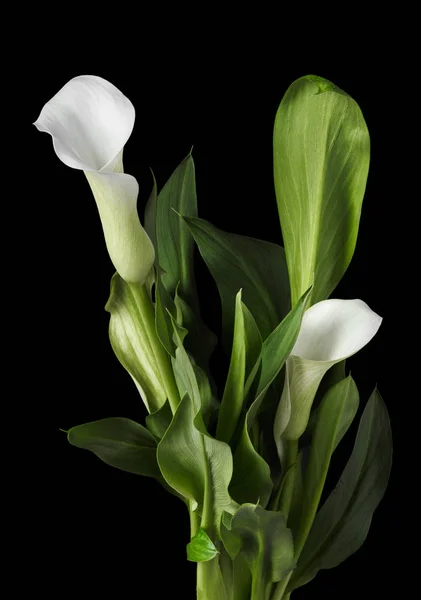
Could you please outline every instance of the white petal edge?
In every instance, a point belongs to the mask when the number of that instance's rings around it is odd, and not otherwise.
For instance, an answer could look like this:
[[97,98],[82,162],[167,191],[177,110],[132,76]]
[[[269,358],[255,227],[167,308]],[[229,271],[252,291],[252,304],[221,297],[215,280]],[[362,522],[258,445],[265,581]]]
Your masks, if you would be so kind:
[[44,106],[37,120],[34,124],[39,131],[48,133],[52,136],[55,152],[62,162],[72,168],[88,171],[112,170],[109,166],[121,151],[129,138],[133,129],[135,117],[135,110],[129,99],[111,83],[101,77],[85,75],[73,78]]
[[366,345],[376,334],[382,321],[382,317],[372,311],[366,303],[358,299],[351,300],[329,299],[315,304],[305,312],[299,334],[291,354],[313,361],[337,361],[350,357]]

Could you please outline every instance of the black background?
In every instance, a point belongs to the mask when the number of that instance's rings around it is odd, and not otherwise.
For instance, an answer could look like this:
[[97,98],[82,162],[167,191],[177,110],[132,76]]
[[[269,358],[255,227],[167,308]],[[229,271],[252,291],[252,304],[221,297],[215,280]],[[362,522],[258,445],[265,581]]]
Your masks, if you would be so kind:
[[[333,297],[362,299],[384,318],[380,331],[370,344],[348,362],[364,403],[377,383],[389,409],[394,434],[395,464],[388,491],[374,516],[368,539],[360,551],[334,570],[319,573],[315,580],[292,595],[298,600],[313,597],[322,599],[388,597],[391,587],[399,586],[397,561],[401,561],[401,493],[406,452],[403,441],[403,421],[396,363],[396,336],[402,334],[395,308],[402,299],[393,251],[391,233],[399,227],[389,205],[396,194],[391,151],[393,127],[386,119],[384,86],[387,69],[374,72],[368,62],[356,59],[350,66],[309,56],[292,62],[283,54],[243,47],[198,58],[193,47],[167,47],[163,54],[157,41],[125,56],[119,52],[104,54],[104,48],[61,56],[59,64],[51,58],[51,48],[28,57],[31,92],[25,99],[25,144],[32,157],[30,187],[25,169],[20,173],[27,192],[26,224],[28,232],[27,264],[31,265],[31,379],[25,406],[29,430],[24,443],[29,467],[24,469],[22,510],[26,517],[23,560],[32,587],[52,595],[64,589],[82,595],[148,598],[195,597],[195,567],[184,559],[189,530],[187,510],[151,480],[116,471],[85,451],[70,447],[60,429],[108,416],[126,416],[142,422],[146,414],[133,383],[114,356],[108,340],[108,315],[104,310],[113,269],[106,252],[95,204],[83,174],[62,165],[52,149],[51,138],[32,127],[43,105],[72,77],[82,74],[95,74],[110,80],[130,98],[136,109],[135,129],[125,149],[125,171],[136,176],[140,187],[138,205],[141,216],[152,184],[149,167],[153,169],[160,188],[194,144],[199,215],[225,230],[282,243],[272,180],[272,129],[276,109],[289,84],[299,76],[313,72],[333,81],[358,101],[368,124],[372,143],[372,159],[356,252],[351,265]],[[197,275],[205,317],[212,328],[218,332],[220,313],[217,293],[205,267],[197,260]],[[353,428],[341,451],[329,485],[333,485],[352,447]],[[218,353],[214,361],[215,374],[222,379],[227,361]]]

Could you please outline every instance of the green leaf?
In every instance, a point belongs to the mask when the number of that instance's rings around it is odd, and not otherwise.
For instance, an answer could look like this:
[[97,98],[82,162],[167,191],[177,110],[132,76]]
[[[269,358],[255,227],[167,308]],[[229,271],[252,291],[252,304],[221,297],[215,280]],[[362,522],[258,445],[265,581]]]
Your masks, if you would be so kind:
[[198,532],[191,540],[187,546],[187,558],[189,561],[196,562],[208,561],[214,558],[218,553],[216,548],[211,539],[203,528],[199,528]]
[[141,425],[129,419],[119,417],[115,418],[108,418],[73,427],[68,432],[68,440],[72,445],[89,450],[109,465],[128,472],[160,479],[162,478],[157,462],[156,453],[157,445],[155,439],[148,430]]
[[209,358],[216,345],[216,337],[204,323],[200,316],[197,293],[194,277],[194,242],[188,227],[178,213],[193,217],[197,216],[197,206],[194,162],[190,153],[176,169],[158,196],[156,196],[156,183],[154,178],[154,187],[145,211],[145,228],[156,249],[156,265],[160,283],[156,288],[156,317],[157,331],[161,341],[169,354],[173,356],[174,348],[172,341],[172,328],[169,318],[165,314],[165,308],[174,314],[174,301],[182,316],[182,324],[190,332],[185,346],[193,355],[197,363],[207,371]]
[[117,273],[112,277],[110,296],[105,308],[110,313],[109,336],[112,347],[119,361],[132,377],[141,396],[147,408],[150,413],[157,411],[166,401],[167,395],[162,378],[161,371],[154,354],[147,332],[148,328],[146,322],[147,317],[144,313],[145,302],[141,305],[141,295],[147,293],[144,288],[126,283]]
[[309,460],[304,481],[301,523],[296,540],[296,553],[300,552],[308,535],[318,508],[333,452],[352,423],[359,406],[359,397],[358,390],[353,379],[349,376],[335,385],[328,391],[323,399],[318,411],[318,416],[310,448]]
[[301,325],[302,318],[308,302],[311,292],[311,287],[302,296],[299,301],[278,326],[272,332],[263,343],[261,360],[262,364],[257,392],[257,396],[265,393],[282,368],[293,347],[298,335]]
[[231,519],[224,519],[224,525],[229,531],[228,537],[226,529],[222,529],[223,542],[227,551],[234,560],[239,552],[243,553],[252,575],[252,597],[261,600],[268,600],[271,590],[271,584],[280,580],[286,572],[294,568],[294,555],[293,540],[291,532],[286,526],[285,517],[279,512],[268,511],[252,504],[244,504],[237,509]]
[[202,400],[198,382],[193,364],[183,345],[184,339],[188,333],[186,329],[181,326],[171,317],[176,347],[175,357],[172,361],[173,370],[179,392],[181,398],[187,393],[192,401],[195,408],[196,412],[200,411],[202,407]]
[[155,321],[156,331],[160,341],[170,356],[175,357],[175,344],[173,340],[173,327],[170,315],[175,317],[177,312],[174,302],[162,282],[162,270],[160,273],[158,268],[157,270],[155,292]]
[[195,313],[185,300],[180,296],[177,288],[174,300],[177,313],[177,322],[185,328],[188,332],[185,339],[184,344],[187,351],[192,355],[199,366],[208,372],[208,367],[209,359],[217,344],[217,339],[214,333],[207,327],[198,313]]
[[172,418],[172,411],[168,400],[167,399],[163,406],[155,412],[146,416],[146,420],[145,418],[147,428],[152,434],[158,442],[162,438],[169,426],[171,422]]
[[[197,205],[194,161],[190,152],[173,173],[159,194],[156,203],[156,246],[159,266],[163,269],[162,281],[170,294],[174,296],[177,286],[179,293],[194,311],[198,314],[198,305],[196,288],[194,278],[194,266],[193,262],[194,242],[188,227],[175,211],[189,217],[197,217]],[[150,214],[153,208],[148,208]]]
[[220,549],[219,562],[224,581],[227,591],[229,600],[243,600],[250,597],[251,585],[251,574],[244,556],[242,553],[239,553],[234,560],[232,560],[223,546]]
[[277,111],[274,128],[274,178],[277,201],[286,253],[293,306],[307,288],[313,283],[311,305],[327,298],[335,288],[349,265],[355,248],[362,204],[369,167],[370,143],[367,127],[358,104],[349,96],[330,82],[320,77],[309,75],[296,80],[288,89]]
[[392,438],[388,412],[380,395],[376,389],[371,396],[362,415],[353,451],[351,456],[334,491],[330,495],[316,516],[312,529],[299,559],[297,568],[292,577],[288,592],[312,580],[320,569],[327,569],[335,567],[359,549],[367,537],[373,514],[386,490],[392,463]]
[[298,335],[310,290],[308,290],[296,305],[272,333],[263,343],[261,357],[261,372],[256,397],[246,415],[239,442],[234,454],[234,472],[230,487],[230,491],[234,499],[241,504],[248,502],[259,502],[264,508],[267,504],[273,487],[270,470],[266,462],[255,449],[250,438],[249,432],[258,413],[264,397],[269,387],[282,368],[293,347]]
[[267,242],[248,237],[227,233],[218,229],[202,219],[192,218],[180,211],[191,231],[198,246],[199,250],[217,285],[222,303],[223,339],[226,348],[230,348],[234,326],[235,298],[239,290],[242,289],[242,299],[255,318],[263,340],[269,335],[287,313],[290,307],[288,278],[283,247]]
[[234,332],[230,364],[222,400],[219,412],[216,435],[217,439],[230,443],[239,421],[245,399],[253,381],[260,363],[260,355],[262,344],[261,337],[255,321],[249,310],[241,300],[242,293],[240,289],[236,297]]
[[209,535],[213,535],[214,529],[219,530],[220,517],[223,510],[230,511],[233,504],[228,492],[228,487],[232,474],[232,458],[231,451],[228,445],[213,438],[206,432],[201,415],[197,410],[190,396],[186,393],[179,405],[170,426],[158,446],[157,454],[158,464],[167,483],[185,498],[192,502],[192,509],[197,511],[202,517],[201,526],[208,531]]

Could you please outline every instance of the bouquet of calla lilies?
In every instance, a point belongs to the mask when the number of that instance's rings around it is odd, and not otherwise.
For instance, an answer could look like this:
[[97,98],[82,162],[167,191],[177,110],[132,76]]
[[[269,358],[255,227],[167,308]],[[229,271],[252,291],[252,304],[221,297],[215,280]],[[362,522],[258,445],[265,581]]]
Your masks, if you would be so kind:
[[[191,528],[186,560],[197,562],[197,600],[285,600],[322,570],[335,567],[358,549],[367,536],[372,516],[386,489],[392,462],[392,437],[387,410],[376,388],[363,409],[351,456],[337,484],[322,505],[321,498],[333,453],[352,423],[359,406],[359,393],[353,378],[346,374],[345,361],[372,340],[383,319],[361,300],[328,299],[346,271],[355,248],[369,165],[370,145],[368,130],[359,106],[349,95],[324,78],[309,74],[291,84],[276,113],[273,139],[274,183],[285,248],[269,242],[222,231],[198,217],[194,161],[190,152],[159,192],[154,181],[141,226],[137,208],[138,182],[123,170],[123,149],[134,127],[135,110],[129,99],[108,81],[96,76],[79,76],[68,82],[43,108],[35,126],[52,136],[55,153],[68,166],[84,172],[96,202],[108,252],[115,269],[106,310],[110,313],[109,338],[117,358],[131,376],[148,413],[143,425],[120,415],[76,426],[67,431],[69,443],[92,452],[114,468],[153,478],[187,507]],[[193,266],[196,245],[218,287],[222,308],[222,343],[230,359],[228,374],[219,394],[208,363],[217,341],[201,317]]]

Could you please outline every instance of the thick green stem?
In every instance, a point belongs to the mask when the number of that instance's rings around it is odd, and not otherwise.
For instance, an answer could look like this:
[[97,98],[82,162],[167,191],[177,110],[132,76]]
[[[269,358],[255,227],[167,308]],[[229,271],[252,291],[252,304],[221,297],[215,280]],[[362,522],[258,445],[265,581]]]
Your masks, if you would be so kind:
[[160,341],[156,332],[155,321],[155,315],[153,305],[148,293],[145,285],[141,286],[134,284],[130,284],[132,291],[135,296],[142,318],[145,329],[152,351],[157,362],[170,405],[174,414],[180,401],[180,398],[173,372],[169,356]]
[[252,584],[250,600],[263,600],[266,598],[267,588],[267,582],[261,576],[260,578],[258,574],[252,578]]
[[279,506],[279,511],[282,512],[287,521],[289,515],[294,488],[296,468],[298,453],[298,441],[293,440],[286,443],[286,462],[285,482],[283,482]]

